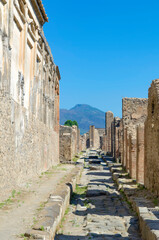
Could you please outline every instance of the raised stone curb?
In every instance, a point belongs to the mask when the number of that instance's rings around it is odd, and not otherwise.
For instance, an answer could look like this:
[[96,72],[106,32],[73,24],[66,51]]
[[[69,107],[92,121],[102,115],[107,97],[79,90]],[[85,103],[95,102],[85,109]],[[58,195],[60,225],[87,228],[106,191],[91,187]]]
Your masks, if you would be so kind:
[[138,214],[140,226],[141,235],[143,240],[159,240],[159,207],[153,207],[153,203],[148,198],[147,200],[144,196],[142,197],[137,197],[136,198],[135,193],[137,190],[137,186],[133,180],[129,178],[128,179],[128,174],[123,171],[122,167],[121,169],[122,165],[111,161],[106,160],[108,165],[109,166],[113,176],[113,180],[117,183],[119,189],[123,189],[122,190],[126,198],[131,204],[135,212]]
[[80,166],[75,168],[69,176],[65,179],[65,183],[63,183],[59,184],[55,192],[57,194],[50,194],[50,196],[44,207],[39,213],[37,217],[37,223],[33,225],[32,229],[28,231],[25,233],[25,237],[28,237],[29,239],[48,240],[53,240],[56,232],[64,215],[66,210],[69,205],[72,192],[75,190],[76,184],[80,176],[83,169],[83,168],[84,167]]

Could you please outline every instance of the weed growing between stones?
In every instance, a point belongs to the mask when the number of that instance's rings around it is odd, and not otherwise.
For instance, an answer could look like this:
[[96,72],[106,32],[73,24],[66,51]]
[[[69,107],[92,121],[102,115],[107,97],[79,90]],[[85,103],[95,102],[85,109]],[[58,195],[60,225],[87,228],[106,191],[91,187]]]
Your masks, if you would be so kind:
[[72,160],[73,162],[77,162],[77,161],[79,158],[78,157],[74,157]]
[[145,188],[145,186],[138,183],[137,184],[137,189],[140,190],[144,190]]
[[23,240],[28,240],[28,237],[25,237],[25,234],[19,234],[21,235],[17,237],[23,238]]
[[153,201],[154,205],[157,206],[159,205],[159,199],[158,198],[154,198]]
[[133,208],[132,204],[128,199],[125,193],[124,192],[124,191],[121,187],[120,192],[121,194],[123,199],[128,205],[130,210],[133,212]]
[[63,217],[59,226],[60,230],[61,229],[63,228],[63,224],[66,219],[66,215],[68,214],[70,209],[68,208],[67,208]]
[[79,195],[85,195],[88,187],[86,186],[79,186],[77,183],[76,186],[75,193]]
[[13,204],[13,201],[16,195],[16,190],[13,190],[11,194],[11,196],[9,196],[9,198],[4,201],[0,203],[0,209],[7,205],[11,204],[12,202]]
[[43,231],[45,230],[43,225],[42,227],[41,225],[40,230]]

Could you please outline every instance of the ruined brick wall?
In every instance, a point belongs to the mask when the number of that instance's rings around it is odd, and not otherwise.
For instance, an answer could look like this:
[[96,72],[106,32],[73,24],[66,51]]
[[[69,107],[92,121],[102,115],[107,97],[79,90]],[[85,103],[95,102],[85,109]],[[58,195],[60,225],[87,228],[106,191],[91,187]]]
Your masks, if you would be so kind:
[[94,131],[94,148],[96,149],[100,148],[100,137],[98,129],[95,128]]
[[112,112],[110,111],[106,112],[105,118],[106,126],[106,128],[107,142],[106,146],[107,144],[107,151],[110,155],[110,152],[112,155],[112,123],[114,119],[114,116]]
[[136,128],[139,124],[144,123],[147,115],[147,99],[137,98],[123,98],[122,103],[122,113],[123,133],[123,157],[122,162],[123,160],[123,165],[126,166],[127,171],[130,172],[131,177],[135,179],[136,179]]
[[86,135],[86,148],[90,148],[90,141],[89,132],[87,132]]
[[159,79],[157,79],[152,81],[151,87],[149,88],[148,101],[148,114],[147,119],[145,125],[145,186],[152,191],[158,196],[159,196]]
[[120,146],[120,135],[121,127],[120,129],[121,123],[121,119],[119,117],[115,117],[113,122],[112,124],[112,128],[114,128],[114,130],[112,132],[112,154],[113,152],[112,156],[117,160],[118,158],[118,161],[121,155]]
[[11,191],[11,189],[23,183],[34,176],[39,174],[53,166],[59,163],[59,85],[60,75],[58,67],[55,65],[52,54],[43,32],[43,24],[48,20],[42,5],[37,2],[37,5],[32,5],[30,0],[22,1],[19,0],[13,1],[0,0],[0,101],[0,111],[1,119],[0,132],[1,130],[0,162],[1,166],[0,171],[0,190],[5,196],[6,190]]
[[80,137],[80,130],[81,129],[77,128],[77,153],[81,152],[81,148]]
[[81,136],[81,151],[82,151],[86,150],[87,146],[86,143],[87,137],[86,132],[85,134]]
[[99,136],[99,148],[102,149],[103,147],[103,137],[105,134],[105,128],[97,128]]
[[89,136],[90,148],[94,147],[95,141],[95,126],[92,125],[91,127],[90,125]]
[[102,152],[103,150],[106,155],[107,151],[107,135],[105,134],[103,135],[102,146]]
[[78,150],[77,142],[78,130],[77,126],[73,125],[75,126],[72,126],[72,154],[74,157],[77,152]]
[[129,165],[129,170],[131,178],[136,179],[137,165],[137,144],[136,140],[137,136],[135,138],[131,135],[133,134],[129,134],[129,161],[128,159]]
[[1,194],[0,199],[1,201],[5,199],[10,193],[14,189],[18,186],[20,186],[30,179],[34,176],[37,176],[43,172],[49,169],[50,167],[59,163],[59,134],[55,131],[36,118],[33,114],[29,112],[24,108],[20,106],[9,96],[5,94],[0,93],[0,156],[0,190]]
[[117,155],[116,154],[116,158],[118,158],[119,162],[123,163],[121,162],[123,162],[122,157],[123,159],[123,127],[122,118],[120,122],[120,127],[118,129],[118,137],[119,147],[119,151]]
[[136,181],[141,184],[144,184],[144,177],[145,161],[144,163],[145,157],[145,152],[144,154],[145,148],[145,139],[144,135],[145,131],[144,124],[140,125],[137,126],[137,138],[136,142],[137,146],[137,158],[136,162],[137,160],[136,169]]
[[105,133],[105,129],[103,129],[97,128],[96,130],[95,126],[90,126],[90,129],[88,134],[87,143],[87,149],[88,147],[98,149],[100,148],[102,144],[103,134]]
[[64,162],[71,161],[73,157],[72,144],[72,127],[66,126],[60,126],[60,132],[59,136],[60,142],[60,149],[59,153],[60,157],[60,162]]

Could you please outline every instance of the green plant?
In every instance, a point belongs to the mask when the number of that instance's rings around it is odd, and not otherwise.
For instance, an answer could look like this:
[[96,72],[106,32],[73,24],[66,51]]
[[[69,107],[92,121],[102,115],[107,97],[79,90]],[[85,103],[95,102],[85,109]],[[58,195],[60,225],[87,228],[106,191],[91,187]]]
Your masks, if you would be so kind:
[[77,121],[73,120],[75,121],[69,120],[68,120],[63,124],[66,126],[70,126],[70,127],[74,126],[74,125],[78,127],[78,125]]
[[33,219],[33,225],[37,223],[38,221],[34,216]]
[[70,209],[68,208],[67,208],[64,215],[67,215],[68,214]]
[[155,198],[154,200],[153,198],[153,202],[155,206],[158,206],[159,204],[159,199]]
[[85,186],[79,186],[77,183],[76,186],[75,193],[80,195],[85,194],[86,194],[87,188],[89,187]]
[[40,230],[43,231],[45,230],[43,225],[42,227],[41,225]]
[[137,182],[137,186],[138,190],[144,190],[145,188],[145,186],[138,183]]
[[72,160],[73,162],[77,162],[78,158],[76,157],[75,156]]
[[12,198],[14,198],[16,193],[16,190],[13,190],[12,193]]

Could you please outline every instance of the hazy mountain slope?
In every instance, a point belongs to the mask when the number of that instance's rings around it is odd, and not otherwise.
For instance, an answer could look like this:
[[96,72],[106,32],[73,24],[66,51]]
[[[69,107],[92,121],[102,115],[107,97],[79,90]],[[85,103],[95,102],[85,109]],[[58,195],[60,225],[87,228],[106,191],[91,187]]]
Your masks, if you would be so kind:
[[75,120],[78,122],[81,133],[82,134],[88,131],[90,125],[95,125],[96,128],[104,128],[105,126],[105,113],[102,111],[98,109],[85,104],[79,104],[69,110],[63,109],[60,110],[60,124],[63,125],[66,120]]

